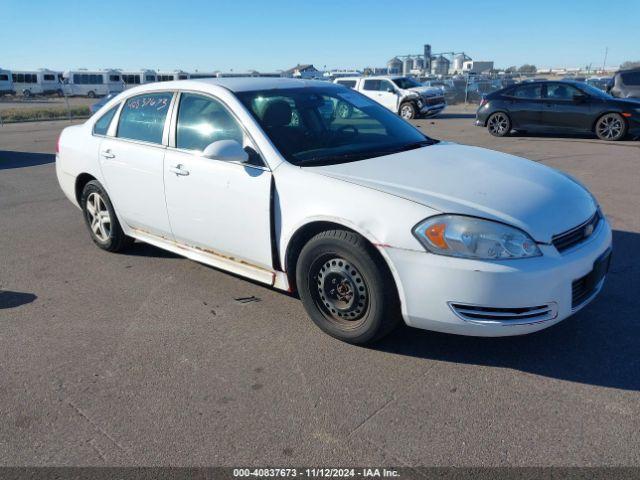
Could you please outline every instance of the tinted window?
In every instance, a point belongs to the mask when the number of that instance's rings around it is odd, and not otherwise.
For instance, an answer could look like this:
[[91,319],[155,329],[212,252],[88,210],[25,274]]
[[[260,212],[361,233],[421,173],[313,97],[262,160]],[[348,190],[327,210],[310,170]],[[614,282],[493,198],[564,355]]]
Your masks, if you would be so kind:
[[120,76],[118,75],[109,75],[111,76],[109,78],[111,82],[116,82],[120,81]]
[[630,73],[625,73],[621,74],[621,77],[625,85],[631,85],[635,86],[640,85],[640,72],[628,72]]
[[154,82],[155,80],[155,76],[149,75],[148,74],[145,78],[145,81],[150,82]]
[[380,90],[380,86],[381,82],[380,80],[365,80],[363,86],[363,90],[367,90],[376,91]]
[[559,84],[547,84],[547,92],[546,96],[548,99],[559,100],[573,100],[574,95],[578,95],[582,92],[570,85],[564,84],[557,83]]
[[[282,155],[293,164],[303,166],[346,162],[387,155],[428,145],[434,143],[418,130],[378,103],[359,93],[330,84],[325,87],[314,87],[242,92],[235,93],[253,115]],[[391,157],[388,162],[394,163]]]
[[541,93],[542,89],[541,85],[526,85],[518,87],[511,91],[510,95],[517,98],[532,99],[541,99]]
[[165,120],[170,102],[172,97],[172,93],[159,93],[136,96],[127,100],[120,116],[117,134],[118,137],[161,144]]
[[8,81],[9,79],[8,75],[4,74],[0,74],[0,81]]
[[51,74],[45,74],[44,76],[44,80],[47,81],[53,81],[55,80],[55,76]]
[[337,83],[346,87],[351,88],[355,88],[357,82],[354,80],[339,80],[341,81],[337,81]]
[[393,81],[399,88],[404,89],[408,89],[416,87],[421,87],[422,85],[414,79],[409,77],[401,77],[403,78],[398,78],[393,80]]
[[233,139],[243,144],[245,135],[235,119],[220,102],[204,96],[184,92],[181,96],[178,113],[176,137],[176,144],[177,148],[202,151],[207,146],[215,141]]
[[116,105],[104,114],[94,125],[93,130],[94,134],[102,135],[106,135],[108,131],[111,122],[119,106],[120,105]]

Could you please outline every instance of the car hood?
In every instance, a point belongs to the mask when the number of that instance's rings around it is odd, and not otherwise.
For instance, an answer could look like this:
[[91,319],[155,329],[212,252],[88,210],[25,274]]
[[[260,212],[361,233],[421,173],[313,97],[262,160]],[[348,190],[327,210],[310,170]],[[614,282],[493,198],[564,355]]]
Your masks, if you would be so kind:
[[566,175],[549,167],[518,157],[485,149],[442,142],[434,145],[396,154],[348,163],[308,168],[320,174],[381,191],[419,203],[444,213],[462,214],[497,220],[517,227],[527,232],[538,242],[550,243],[552,236],[566,231],[585,221],[594,214],[597,206],[593,197],[586,189]]
[[421,87],[413,87],[408,89],[408,91],[416,92],[417,93],[424,97],[441,96],[443,93],[441,89],[437,87],[430,87],[425,86]]

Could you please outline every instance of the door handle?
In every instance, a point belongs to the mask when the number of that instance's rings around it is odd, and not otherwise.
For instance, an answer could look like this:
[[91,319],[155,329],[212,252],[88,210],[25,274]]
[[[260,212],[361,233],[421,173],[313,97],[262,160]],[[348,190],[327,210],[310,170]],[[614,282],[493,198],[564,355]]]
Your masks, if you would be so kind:
[[169,167],[169,171],[177,175],[183,176],[187,176],[190,172],[182,167],[184,166],[180,164],[172,166]]
[[101,156],[107,159],[111,159],[115,158],[115,154],[112,153],[110,149],[101,152]]

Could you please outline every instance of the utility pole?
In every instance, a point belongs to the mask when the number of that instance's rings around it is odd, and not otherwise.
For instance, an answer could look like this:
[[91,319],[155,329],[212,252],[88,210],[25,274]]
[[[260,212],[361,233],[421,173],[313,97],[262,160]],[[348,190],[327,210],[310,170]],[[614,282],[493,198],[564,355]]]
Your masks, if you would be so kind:
[[606,63],[608,52],[608,47],[606,47],[605,50],[604,58],[603,63],[602,72],[604,73],[605,71]]

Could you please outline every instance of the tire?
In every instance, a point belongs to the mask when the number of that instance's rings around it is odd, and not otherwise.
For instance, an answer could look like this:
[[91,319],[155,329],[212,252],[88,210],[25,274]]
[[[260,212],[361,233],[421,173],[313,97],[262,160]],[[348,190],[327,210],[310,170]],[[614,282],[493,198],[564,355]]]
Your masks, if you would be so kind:
[[89,91],[87,94],[88,97],[91,98],[95,98],[96,96],[95,92],[93,91]]
[[398,113],[403,119],[408,120],[416,118],[417,112],[415,106],[410,102],[405,102],[400,105]]
[[377,258],[373,249],[362,236],[348,230],[331,230],[322,232],[313,237],[303,248],[298,259],[296,269],[296,279],[299,295],[307,312],[316,325],[326,333],[340,340],[354,344],[373,343],[392,331],[399,324],[400,312],[397,290],[393,280],[382,260]]
[[133,244],[133,238],[126,236],[123,231],[115,213],[113,206],[105,190],[97,180],[92,180],[87,183],[84,188],[81,197],[81,205],[84,215],[85,221],[90,233],[92,239],[97,246],[104,250],[112,252],[118,252],[124,250]]
[[30,98],[31,96],[31,91],[27,89],[25,89],[22,93],[24,98]]
[[490,134],[497,137],[502,137],[506,136],[510,133],[512,125],[510,118],[506,113],[502,112],[496,112],[491,114],[487,120],[487,128]]
[[617,141],[623,139],[627,132],[627,125],[624,119],[620,114],[614,113],[607,113],[598,118],[595,124],[594,129],[595,133],[600,140]]
[[64,95],[63,90],[59,89],[56,93],[58,97],[63,97]]

